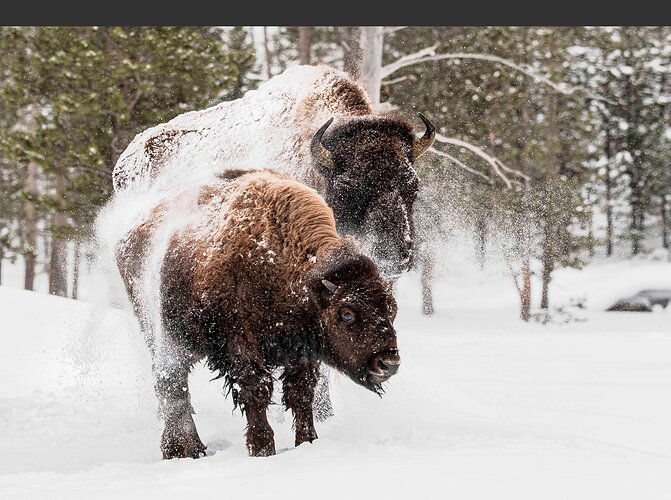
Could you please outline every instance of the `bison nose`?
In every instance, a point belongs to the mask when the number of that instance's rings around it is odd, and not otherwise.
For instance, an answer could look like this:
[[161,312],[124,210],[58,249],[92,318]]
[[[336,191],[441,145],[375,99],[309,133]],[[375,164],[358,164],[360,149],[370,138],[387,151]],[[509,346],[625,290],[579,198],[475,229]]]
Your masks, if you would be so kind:
[[371,378],[374,381],[378,383],[386,380],[398,372],[400,361],[400,356],[396,353],[391,354],[382,354],[374,356],[370,363],[368,372]]

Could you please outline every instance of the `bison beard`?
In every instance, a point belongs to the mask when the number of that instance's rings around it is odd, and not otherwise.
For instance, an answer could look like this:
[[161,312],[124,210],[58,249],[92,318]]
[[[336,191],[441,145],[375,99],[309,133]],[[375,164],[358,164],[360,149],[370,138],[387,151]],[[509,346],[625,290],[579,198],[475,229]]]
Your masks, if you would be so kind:
[[392,323],[397,309],[388,286],[371,260],[360,253],[353,244],[337,235],[332,211],[315,191],[272,171],[230,171],[198,191],[196,203],[200,220],[176,231],[169,239],[160,274],[161,325],[151,325],[136,281],[150,248],[149,242],[169,216],[171,199],[157,205],[143,222],[130,231],[117,247],[117,262],[142,327],[150,340],[160,413],[166,422],[160,445],[165,458],[203,456],[205,448],[197,433],[188,388],[188,374],[194,363],[206,358],[209,367],[224,379],[226,389],[247,419],[247,446],[252,456],[265,456],[275,454],[273,431],[265,415],[273,390],[272,369],[282,367],[283,404],[293,412],[296,445],[317,439],[313,421],[313,405],[320,361],[328,363],[374,393],[382,394],[382,383],[397,372],[400,361]]

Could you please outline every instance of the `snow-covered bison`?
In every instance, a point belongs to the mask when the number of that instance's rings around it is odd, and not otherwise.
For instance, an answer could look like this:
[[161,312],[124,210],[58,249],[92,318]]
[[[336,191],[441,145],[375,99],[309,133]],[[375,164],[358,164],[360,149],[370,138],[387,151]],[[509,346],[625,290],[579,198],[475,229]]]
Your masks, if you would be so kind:
[[[273,433],[266,416],[273,385],[271,370],[282,367],[283,402],[294,414],[296,445],[316,439],[312,408],[319,361],[328,363],[371,391],[382,394],[381,384],[397,372],[400,362],[393,323],[397,307],[387,284],[369,258],[361,254],[353,243],[337,234],[332,211],[315,191],[276,172],[231,170],[221,173],[215,181],[186,190],[159,203],[117,245],[117,263],[143,329],[147,332],[153,356],[157,395],[165,426],[160,445],[164,458],[200,456],[205,451],[194,424],[188,388],[188,374],[192,365],[202,359],[224,379],[233,399],[247,417],[247,445],[251,455],[263,456],[275,454]],[[143,291],[142,268],[156,249],[152,245],[161,231],[167,235],[160,266],[160,304],[161,332],[155,331]],[[180,205],[192,207],[191,221],[172,232],[169,225]]]
[[411,267],[414,232],[413,207],[420,182],[412,165],[431,146],[435,135],[434,126],[421,114],[426,129],[421,137],[415,137],[412,124],[391,115],[375,113],[365,90],[344,73],[323,65],[292,67],[237,100],[222,103],[204,110],[186,113],[139,134],[121,155],[114,169],[113,180],[116,191],[144,190],[158,182],[170,186],[196,182],[209,172],[231,168],[256,168],[260,165],[290,174],[293,178],[316,189],[333,210],[338,230],[366,243],[365,249],[388,275],[397,274]]

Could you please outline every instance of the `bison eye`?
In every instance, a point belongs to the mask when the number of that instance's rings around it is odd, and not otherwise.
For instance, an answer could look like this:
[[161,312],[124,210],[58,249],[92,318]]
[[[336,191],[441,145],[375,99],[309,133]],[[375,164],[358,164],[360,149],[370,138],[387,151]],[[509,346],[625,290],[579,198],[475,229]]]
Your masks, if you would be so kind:
[[346,323],[352,323],[354,320],[354,312],[349,309],[343,309],[341,312],[341,319]]

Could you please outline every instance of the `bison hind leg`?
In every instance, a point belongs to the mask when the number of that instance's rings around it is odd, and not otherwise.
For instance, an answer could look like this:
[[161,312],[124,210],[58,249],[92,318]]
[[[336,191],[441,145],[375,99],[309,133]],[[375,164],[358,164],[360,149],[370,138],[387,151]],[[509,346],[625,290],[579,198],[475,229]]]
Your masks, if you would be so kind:
[[153,368],[156,379],[155,389],[159,404],[159,412],[164,421],[164,429],[161,439],[161,449],[164,459],[179,458],[199,458],[205,455],[206,446],[202,442],[198,434],[193,417],[194,410],[191,405],[188,383],[188,376],[193,360],[185,351],[166,345],[160,345],[154,351],[154,361]]
[[161,439],[161,448],[164,459],[181,458],[200,458],[205,456],[206,447],[202,442],[199,436],[192,416],[190,412],[183,412],[165,419],[166,423]]

